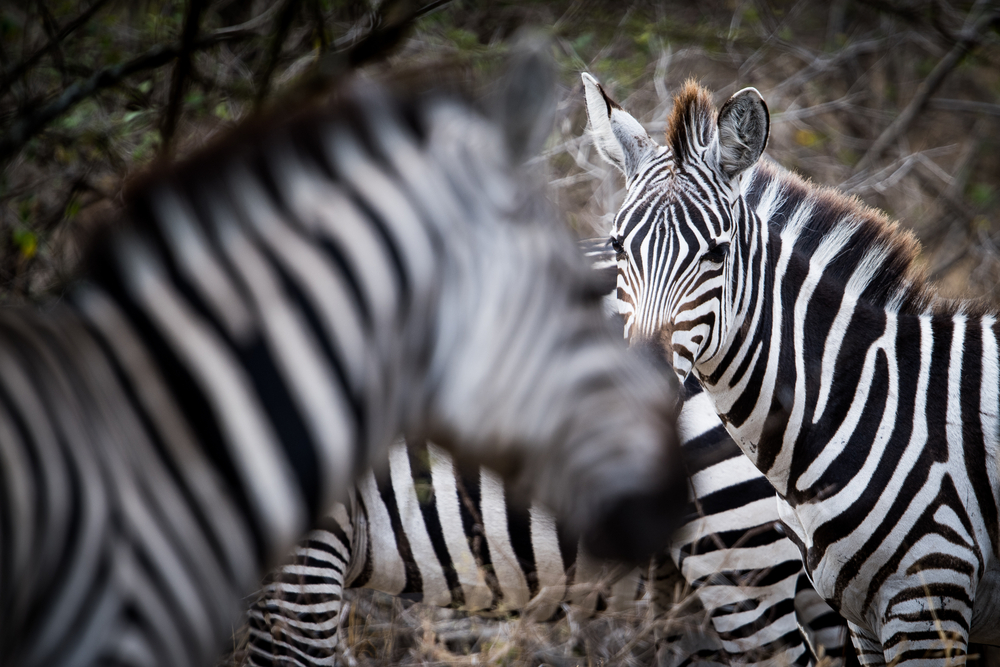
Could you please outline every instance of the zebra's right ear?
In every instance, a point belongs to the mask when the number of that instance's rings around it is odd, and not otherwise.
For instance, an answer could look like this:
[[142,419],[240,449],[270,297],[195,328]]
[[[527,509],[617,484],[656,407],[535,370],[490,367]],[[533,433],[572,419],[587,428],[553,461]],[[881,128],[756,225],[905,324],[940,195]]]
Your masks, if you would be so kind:
[[597,80],[588,73],[581,73],[584,86],[589,121],[596,148],[603,158],[621,171],[625,176],[627,181],[631,181],[643,159],[657,146],[638,121],[607,95]]
[[769,134],[769,114],[767,106],[759,92],[753,86],[737,91],[724,105],[719,113],[718,120],[720,155],[720,165],[727,176],[732,178],[757,162],[766,147]]

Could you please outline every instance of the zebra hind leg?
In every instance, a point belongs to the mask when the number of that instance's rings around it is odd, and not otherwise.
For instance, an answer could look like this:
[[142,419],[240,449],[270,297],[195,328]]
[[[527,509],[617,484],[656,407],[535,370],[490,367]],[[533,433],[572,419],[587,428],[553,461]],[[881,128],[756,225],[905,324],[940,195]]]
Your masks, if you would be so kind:
[[306,539],[298,544],[290,561],[270,574],[258,597],[248,611],[249,636],[244,665],[255,667],[319,667],[336,663],[345,578],[351,562],[353,535],[347,513],[341,505],[321,521],[321,529],[310,532]]

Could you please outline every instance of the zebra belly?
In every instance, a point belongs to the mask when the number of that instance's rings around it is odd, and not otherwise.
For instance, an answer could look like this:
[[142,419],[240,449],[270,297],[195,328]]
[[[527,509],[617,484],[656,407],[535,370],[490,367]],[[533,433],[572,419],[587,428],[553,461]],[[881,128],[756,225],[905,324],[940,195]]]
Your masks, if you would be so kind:
[[[570,563],[564,561],[556,520],[536,503],[526,510],[508,505],[502,480],[493,472],[482,468],[478,480],[457,474],[450,454],[432,444],[411,450],[401,440],[389,447],[388,478],[369,472],[357,483],[358,499],[365,512],[356,519],[366,545],[357,556],[365,559],[362,587],[434,605],[472,611],[525,612],[540,620],[551,618],[566,600],[592,610],[597,606],[599,592],[611,606],[628,607],[642,590],[639,570],[589,557],[577,544]],[[462,509],[471,515],[471,525],[466,527]],[[348,578],[347,587],[354,587],[354,579]]]

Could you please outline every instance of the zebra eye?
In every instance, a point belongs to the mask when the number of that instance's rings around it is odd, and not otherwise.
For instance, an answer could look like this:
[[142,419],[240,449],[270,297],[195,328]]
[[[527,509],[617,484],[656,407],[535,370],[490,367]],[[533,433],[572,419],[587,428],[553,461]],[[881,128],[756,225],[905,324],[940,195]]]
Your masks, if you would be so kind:
[[624,248],[621,242],[615,237],[610,237],[610,244],[613,249],[618,257],[621,258],[624,254]]
[[728,242],[717,243],[712,241],[708,250],[702,257],[703,260],[714,263],[721,263],[724,261],[729,249],[730,245]]

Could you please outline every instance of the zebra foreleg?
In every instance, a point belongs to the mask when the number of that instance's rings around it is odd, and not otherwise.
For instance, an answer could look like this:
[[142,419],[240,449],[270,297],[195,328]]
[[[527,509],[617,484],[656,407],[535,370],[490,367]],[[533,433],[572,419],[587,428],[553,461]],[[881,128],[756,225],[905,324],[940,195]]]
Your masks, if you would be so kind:
[[290,561],[272,573],[248,613],[249,636],[245,664],[255,667],[308,664],[313,666],[334,665],[339,638],[339,628],[345,582],[352,559],[352,545],[355,540],[352,512],[342,505],[337,505],[335,509],[321,520],[320,526],[297,545]]
[[879,630],[886,664],[904,667],[952,667],[965,664],[968,650],[972,605],[970,599],[957,599],[941,592],[956,594],[957,585],[942,591],[945,586],[940,583],[907,589],[896,595],[891,602],[885,620]]
[[848,626],[850,633],[859,661],[863,667],[881,667],[886,664],[881,642],[873,635],[863,628],[848,620]]

